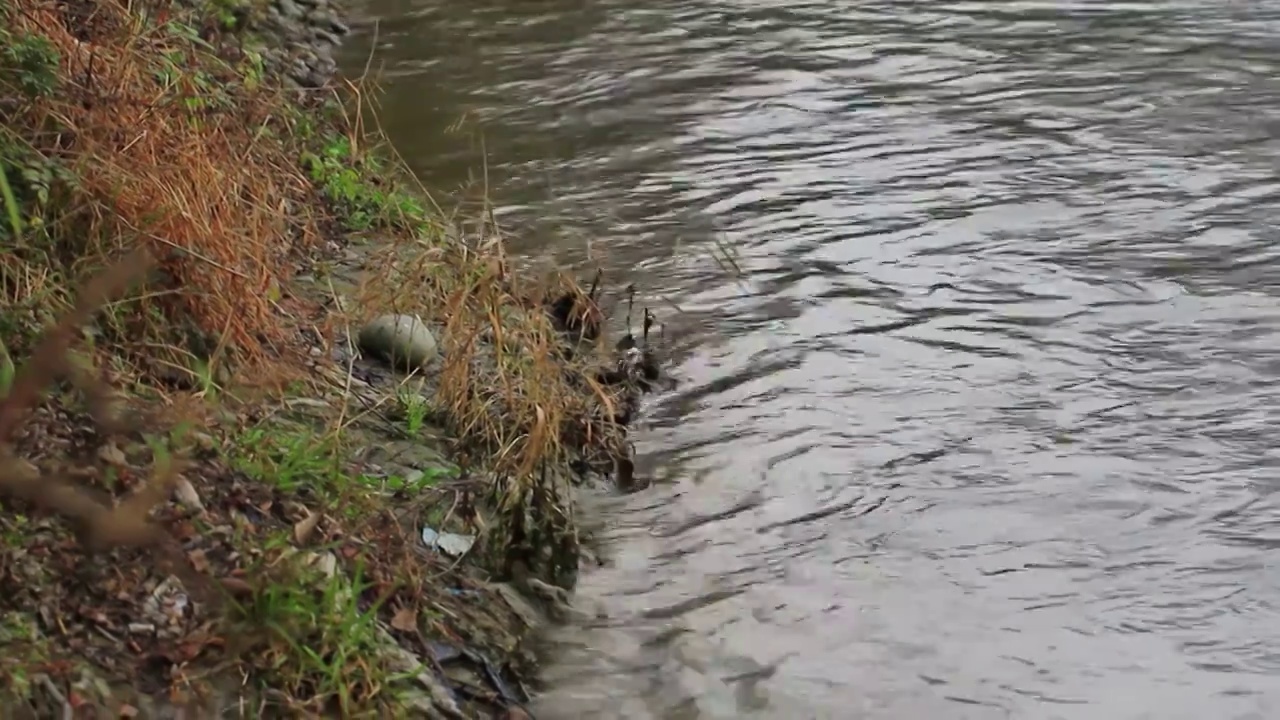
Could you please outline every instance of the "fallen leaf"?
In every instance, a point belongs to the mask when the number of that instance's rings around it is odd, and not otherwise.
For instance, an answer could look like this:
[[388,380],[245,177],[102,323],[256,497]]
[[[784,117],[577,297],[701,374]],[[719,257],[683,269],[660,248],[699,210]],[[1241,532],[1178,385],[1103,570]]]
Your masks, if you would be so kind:
[[320,513],[309,513],[306,517],[296,523],[293,529],[295,543],[300,545],[305,544],[316,528],[320,519]]
[[253,587],[247,582],[238,578],[228,577],[221,580],[222,586],[233,595],[242,597],[252,595],[253,591]]
[[417,613],[411,608],[405,607],[400,609],[395,613],[390,622],[392,628],[405,632],[417,632]]
[[119,708],[118,711],[119,717],[124,718],[131,718],[136,717],[139,713],[138,709],[135,707],[126,703]]

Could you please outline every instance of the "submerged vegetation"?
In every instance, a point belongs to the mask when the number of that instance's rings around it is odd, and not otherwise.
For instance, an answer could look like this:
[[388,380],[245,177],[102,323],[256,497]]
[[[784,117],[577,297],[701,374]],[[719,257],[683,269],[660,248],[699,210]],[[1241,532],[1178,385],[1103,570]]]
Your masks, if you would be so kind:
[[[580,545],[568,485],[624,456],[629,389],[601,367],[608,361],[597,299],[563,274],[528,279],[514,267],[492,225],[465,233],[450,223],[365,130],[359,104],[337,92],[305,95],[287,87],[253,40],[254,5],[228,0],[185,5],[41,0],[0,0],[0,156],[4,217],[0,227],[0,490],[0,705],[38,718],[97,708],[122,716],[151,716],[164,707],[190,706],[248,717],[336,713],[342,716],[492,716],[521,701],[530,658],[521,641],[537,614],[510,591],[572,587]],[[372,367],[353,351],[354,326],[385,312],[416,314],[434,330],[441,353],[436,366],[408,380]],[[454,555],[422,544],[424,528],[475,541]]]

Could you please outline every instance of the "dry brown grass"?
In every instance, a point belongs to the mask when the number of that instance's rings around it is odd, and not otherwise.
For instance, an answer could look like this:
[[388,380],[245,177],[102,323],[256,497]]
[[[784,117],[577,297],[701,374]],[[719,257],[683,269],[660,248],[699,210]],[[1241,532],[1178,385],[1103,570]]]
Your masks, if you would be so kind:
[[459,238],[430,245],[411,243],[393,244],[375,251],[368,263],[378,270],[362,285],[357,307],[414,313],[440,328],[443,365],[438,384],[438,404],[448,412],[461,436],[475,440],[493,453],[489,461],[494,469],[520,477],[537,474],[543,465],[563,465],[590,446],[606,447],[619,437],[616,426],[606,420],[616,405],[616,390],[601,386],[595,379],[596,370],[610,358],[600,335],[576,344],[548,311],[556,299],[574,298],[575,316],[588,315],[587,323],[599,328],[601,311],[571,276],[557,272],[548,277],[533,277],[515,270],[503,250],[501,238],[495,234],[481,238]]
[[[435,398],[465,450],[482,459],[477,465],[494,474],[489,500],[497,515],[488,535],[492,563],[505,572],[520,574],[519,566],[556,584],[569,584],[576,569],[578,540],[567,469],[574,461],[585,461],[600,470],[611,467],[612,459],[625,452],[625,428],[613,421],[627,388],[603,386],[597,379],[598,370],[612,359],[601,329],[604,320],[595,299],[563,271],[543,277],[517,270],[505,255],[501,236],[489,225],[469,236],[459,234],[429,243],[405,240],[376,250],[368,262],[374,271],[360,289],[356,305],[367,313],[391,311],[416,314],[439,329],[443,360]],[[552,310],[557,300],[571,310],[567,329]],[[578,342],[574,329],[586,326],[588,337]]]
[[78,267],[129,246],[147,247],[159,260],[163,281],[137,299],[126,327],[117,327],[147,355],[183,365],[183,358],[165,356],[214,344],[239,361],[262,362],[288,344],[278,300],[289,279],[292,254],[313,244],[318,235],[310,215],[311,185],[297,167],[297,152],[289,139],[287,106],[277,90],[243,83],[237,58],[219,58],[213,46],[190,40],[181,16],[165,19],[123,0],[66,3],[47,0],[11,0],[9,31],[48,37],[59,55],[58,92],[4,109],[9,142],[27,143],[37,156],[61,164],[74,179],[55,188],[56,204],[43,230],[6,255],[0,268],[5,301],[15,306],[37,306],[58,298]]

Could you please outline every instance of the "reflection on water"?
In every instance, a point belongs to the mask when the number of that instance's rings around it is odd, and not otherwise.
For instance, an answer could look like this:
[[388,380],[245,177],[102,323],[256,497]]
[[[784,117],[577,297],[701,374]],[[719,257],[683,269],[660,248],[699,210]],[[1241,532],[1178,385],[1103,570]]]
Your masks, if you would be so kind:
[[[493,191],[529,240],[580,257],[590,238],[620,276],[682,307],[668,318],[683,386],[655,402],[640,440],[656,487],[632,497],[604,499],[612,565],[585,575],[580,593],[609,619],[562,631],[541,718],[1265,718],[1280,709],[1280,483],[1279,424],[1280,160],[1280,4],[1177,0],[1141,2],[732,0],[481,2],[372,0],[391,97],[382,112],[399,147],[433,185],[451,187],[480,165],[481,147],[440,133],[465,113],[483,130]],[[703,250],[718,236],[733,244],[749,274],[735,282]]]

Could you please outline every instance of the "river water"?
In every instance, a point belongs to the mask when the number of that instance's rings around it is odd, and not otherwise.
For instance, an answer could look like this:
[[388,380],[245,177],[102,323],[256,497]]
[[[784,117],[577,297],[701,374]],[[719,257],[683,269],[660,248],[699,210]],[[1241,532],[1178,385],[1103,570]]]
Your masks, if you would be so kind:
[[[635,282],[660,313],[680,388],[655,398],[637,435],[643,470],[655,478],[653,489],[603,501],[610,566],[585,574],[578,595],[608,617],[557,633],[550,686],[536,711],[545,718],[1280,718],[1280,3],[1274,0],[367,0],[359,11],[378,20],[372,66],[384,71],[382,118],[398,148],[431,186],[447,191],[478,177],[486,157],[489,188],[524,252],[603,256],[617,282]],[[349,69],[360,70],[376,33],[368,23],[350,47]],[[715,246],[732,248],[742,273],[725,272]]]

